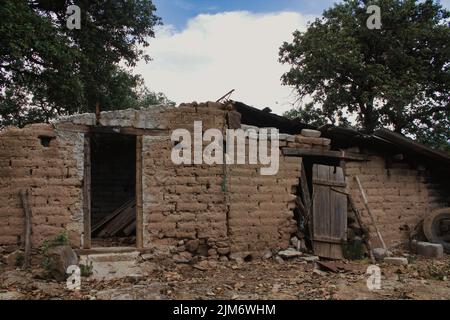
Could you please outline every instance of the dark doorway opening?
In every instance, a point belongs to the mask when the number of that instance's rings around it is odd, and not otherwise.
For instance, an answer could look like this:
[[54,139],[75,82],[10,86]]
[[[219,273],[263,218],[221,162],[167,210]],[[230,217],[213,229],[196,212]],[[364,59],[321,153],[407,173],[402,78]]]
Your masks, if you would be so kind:
[[91,159],[91,236],[93,247],[111,247],[132,246],[136,245],[136,136],[117,134],[92,134],[90,139]]

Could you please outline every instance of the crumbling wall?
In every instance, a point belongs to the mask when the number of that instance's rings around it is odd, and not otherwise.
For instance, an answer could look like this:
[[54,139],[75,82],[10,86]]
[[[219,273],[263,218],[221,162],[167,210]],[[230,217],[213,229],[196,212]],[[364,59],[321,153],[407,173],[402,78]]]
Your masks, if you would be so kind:
[[34,247],[41,245],[43,241],[63,232],[67,232],[73,246],[80,246],[83,228],[82,201],[82,194],[81,189],[83,173],[83,138],[82,134],[72,133],[56,132],[51,125],[38,124],[27,126],[23,129],[9,127],[0,132],[0,217],[1,221],[0,230],[0,245],[21,244],[24,224],[24,214],[19,195],[20,190],[30,189],[30,205],[32,213],[32,243]]
[[[241,252],[248,252],[258,255],[268,249],[285,248],[289,245],[290,235],[296,231],[296,222],[293,215],[302,162],[300,157],[286,157],[280,153],[278,174],[271,176],[260,175],[261,165],[238,164],[234,165],[209,165],[205,164],[177,165],[172,162],[171,153],[175,143],[171,141],[171,131],[177,129],[187,129],[193,137],[194,121],[202,121],[202,132],[210,128],[219,129],[224,135],[228,127],[239,127],[238,116],[225,105],[216,103],[184,104],[177,108],[156,107],[143,110],[126,110],[102,112],[98,120],[94,114],[86,114],[70,116],[60,120],[54,125],[34,125],[21,130],[12,128],[3,131],[0,136],[1,149],[0,154],[1,192],[0,215],[5,222],[0,237],[0,244],[17,243],[23,227],[23,214],[18,197],[19,189],[31,188],[34,232],[34,245],[38,245],[45,239],[67,229],[74,247],[82,245],[83,233],[83,205],[84,134],[89,126],[97,125],[119,128],[146,129],[135,133],[142,144],[143,242],[146,248],[156,244],[172,245],[187,258],[191,254],[216,257]],[[329,141],[299,136],[280,135],[280,147],[329,148]],[[41,144],[40,135],[52,137],[47,147]],[[210,142],[202,142],[205,147]]]
[[[226,218],[224,201],[225,197],[222,187],[223,179],[223,165],[174,165],[171,159],[171,153],[174,145],[168,136],[143,136],[143,195],[144,247],[153,244],[160,244],[177,245],[179,251],[189,251],[193,254],[197,254],[214,256],[220,252],[225,253],[228,249]],[[168,126],[171,130],[178,129],[187,129],[193,135],[194,121],[202,121],[204,131],[210,128],[216,128],[223,131],[226,125],[225,121],[226,113],[222,104],[198,104],[183,105],[175,109],[168,109],[164,117],[168,122]]]
[[301,163],[301,158],[279,156],[280,166],[278,174],[265,176],[260,174],[261,165],[232,165],[227,169],[228,217],[229,233],[231,244],[231,253],[248,252],[254,255],[258,255],[269,249],[279,249],[288,247],[290,237],[297,229],[293,211],[295,207],[296,191],[299,182]]
[[388,169],[386,165],[385,158],[379,155],[371,155],[368,162],[346,162],[345,170],[348,186],[358,209],[362,212],[363,220],[370,230],[373,241],[376,246],[381,246],[375,232],[367,212],[364,207],[355,177],[358,176],[367,195],[370,208],[374,216],[379,229],[387,245],[393,246],[399,244],[408,239],[409,234],[422,219],[435,208],[443,206],[443,198],[436,195],[439,188],[437,184],[429,182],[430,178],[426,172],[411,168],[405,163],[390,164]]

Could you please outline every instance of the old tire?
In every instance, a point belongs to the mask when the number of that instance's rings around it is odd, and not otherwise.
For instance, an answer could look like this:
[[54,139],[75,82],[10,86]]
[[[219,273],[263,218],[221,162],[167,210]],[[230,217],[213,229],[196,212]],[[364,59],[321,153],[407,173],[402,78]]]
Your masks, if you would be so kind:
[[430,242],[435,243],[442,244],[443,248],[446,253],[450,253],[450,242],[444,240],[440,235],[439,225],[441,220],[450,220],[450,208],[443,208],[432,211],[432,213],[426,217],[423,223],[423,230],[426,237]]

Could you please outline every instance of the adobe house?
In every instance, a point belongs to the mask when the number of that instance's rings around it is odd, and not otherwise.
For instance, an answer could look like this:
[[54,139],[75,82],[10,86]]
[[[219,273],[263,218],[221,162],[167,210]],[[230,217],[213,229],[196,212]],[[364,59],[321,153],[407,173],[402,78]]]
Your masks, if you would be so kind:
[[[408,238],[408,231],[435,208],[449,206],[449,157],[388,132],[368,137],[346,129],[326,127],[311,131],[303,130],[316,128],[232,101],[225,104],[217,103],[183,104],[178,107],[158,107],[142,110],[125,110],[68,116],[50,124],[33,124],[21,129],[7,126],[0,135],[0,245],[20,244],[24,243],[24,210],[19,193],[28,189],[28,200],[31,211],[32,247],[38,247],[45,240],[66,231],[72,247],[90,249],[115,246],[145,249],[157,245],[172,245],[195,254],[216,257],[242,253],[259,256],[269,249],[287,248],[293,234],[311,236],[309,244],[318,255],[333,258],[342,258],[341,242],[346,240],[348,209],[347,192],[351,194],[366,224],[372,229],[353,178],[358,175],[366,191],[379,227],[388,245],[394,245]],[[202,130],[217,128],[225,135],[227,129],[259,130],[266,127],[279,129],[279,169],[276,175],[260,175],[264,164],[174,164],[170,156],[178,144],[170,139],[174,129],[186,129],[193,134],[195,121],[202,121]],[[261,135],[246,137],[246,153],[252,139],[262,141]]]

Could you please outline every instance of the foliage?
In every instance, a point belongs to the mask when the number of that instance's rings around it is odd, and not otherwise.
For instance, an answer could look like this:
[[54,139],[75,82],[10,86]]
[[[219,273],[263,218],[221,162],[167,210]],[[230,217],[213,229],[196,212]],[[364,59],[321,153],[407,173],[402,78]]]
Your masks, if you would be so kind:
[[[0,48],[0,127],[11,124],[21,126],[29,122],[47,121],[59,115],[93,111],[98,102],[102,110],[136,108],[149,102],[147,95],[141,100],[140,92],[143,82],[141,76],[132,74],[130,70],[140,59],[151,60],[144,52],[144,48],[149,45],[149,39],[154,37],[154,27],[160,24],[160,19],[154,13],[156,9],[151,0],[3,0],[0,9],[0,37],[2,41]],[[68,29],[66,25],[66,8],[73,3],[81,8],[81,29]]]
[[16,255],[15,260],[15,266],[18,267],[22,267],[24,265],[25,259],[25,255],[20,252]]
[[89,264],[79,264],[81,276],[84,277],[88,277],[93,274],[93,264],[91,260]]
[[45,239],[42,244],[40,248],[40,251],[45,255],[47,254],[49,249],[53,247],[60,246],[68,245],[69,243],[68,235],[66,231],[63,231],[55,236],[53,239],[49,240],[50,239]]
[[[312,121],[318,123],[340,121],[355,119],[358,128],[369,133],[380,127],[390,128],[396,132],[416,137],[421,141],[435,147],[448,148],[450,139],[450,12],[444,9],[437,1],[397,0],[345,0],[324,12],[322,17],[309,24],[306,32],[295,31],[292,43],[285,42],[280,49],[280,62],[290,65],[290,70],[282,76],[283,84],[293,86],[301,99],[310,96],[319,108],[301,106],[296,112],[302,118],[313,117]],[[377,4],[381,9],[381,29],[369,30],[365,24],[369,16],[366,11],[366,7],[371,4]]]

